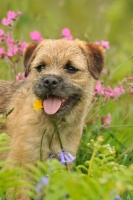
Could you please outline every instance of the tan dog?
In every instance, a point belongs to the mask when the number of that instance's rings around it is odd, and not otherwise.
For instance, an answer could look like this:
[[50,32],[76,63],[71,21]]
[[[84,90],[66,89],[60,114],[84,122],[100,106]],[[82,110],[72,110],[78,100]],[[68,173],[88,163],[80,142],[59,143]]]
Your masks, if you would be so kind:
[[[61,123],[58,126],[58,131],[62,144],[64,152],[69,152],[75,157],[80,140],[88,108],[92,100],[96,79],[98,79],[104,63],[104,52],[103,48],[97,45],[77,40],[71,41],[62,39],[58,40],[45,40],[39,43],[31,43],[26,49],[24,55],[24,62],[26,75],[30,77],[25,81],[19,81],[16,83],[0,81],[0,112],[3,113],[15,108],[7,118],[6,131],[10,136],[12,149],[7,156],[7,160],[12,160],[23,166],[23,164],[28,163],[35,164],[40,158],[40,144],[43,132],[45,132],[42,144],[42,161],[48,159],[51,154],[57,155],[62,149],[59,141],[58,134],[54,134],[52,141],[51,138],[55,128],[55,124]],[[43,108],[39,110],[35,110],[33,106],[35,99],[41,99]],[[17,199],[25,199],[25,197],[20,197]]]

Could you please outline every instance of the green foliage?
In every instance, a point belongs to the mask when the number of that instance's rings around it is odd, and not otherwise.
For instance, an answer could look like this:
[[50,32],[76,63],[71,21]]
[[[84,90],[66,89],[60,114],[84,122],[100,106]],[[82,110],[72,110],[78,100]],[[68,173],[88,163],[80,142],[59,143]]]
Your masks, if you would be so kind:
[[[108,200],[113,200],[118,194],[121,195],[123,200],[129,196],[132,200],[133,182],[133,165],[129,166],[128,168],[123,165],[118,164],[115,160],[116,158],[116,149],[108,144],[104,144],[103,136],[99,136],[97,140],[90,140],[90,143],[86,144],[87,149],[91,151],[92,153],[89,160],[85,160],[85,162],[81,165],[77,165],[72,172],[67,171],[64,165],[61,165],[57,160],[53,159],[49,159],[46,163],[40,162],[37,163],[37,166],[27,165],[28,171],[24,171],[21,167],[6,167],[10,163],[4,162],[0,162],[0,167],[3,167],[0,171],[0,196],[4,199],[6,198],[6,194],[9,189],[13,188],[14,197],[19,191],[19,186],[27,186],[27,194],[33,199],[57,200],[61,199],[80,200],[85,200],[87,199],[92,200],[97,199]],[[10,139],[4,134],[0,135],[0,148],[2,144],[3,146],[3,141]],[[47,176],[49,181],[46,184],[40,183],[40,180]],[[32,183],[29,183],[26,179],[27,174],[32,180]],[[40,187],[36,187],[40,184]]]

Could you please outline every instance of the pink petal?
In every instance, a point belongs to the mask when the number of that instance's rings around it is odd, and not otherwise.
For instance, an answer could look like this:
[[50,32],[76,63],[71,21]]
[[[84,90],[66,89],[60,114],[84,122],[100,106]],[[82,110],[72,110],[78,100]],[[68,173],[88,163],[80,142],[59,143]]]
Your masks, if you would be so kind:
[[13,11],[8,11],[7,15],[8,19],[15,20],[17,18],[17,14]]
[[28,44],[27,42],[23,42],[20,46],[19,50],[22,52],[23,52],[25,48]]
[[110,49],[110,46],[108,41],[106,41],[102,40],[101,42],[101,46],[102,44],[103,48],[108,49]]
[[17,12],[18,15],[22,15],[23,13],[20,11]]
[[6,42],[8,46],[12,46],[14,43],[14,42],[10,35],[10,32],[7,32],[6,37]]
[[73,36],[71,35],[65,37],[69,40],[72,40],[73,38]]
[[6,26],[10,26],[11,24],[11,19],[9,19],[3,18],[2,20],[2,24]]
[[4,32],[1,28],[0,30],[0,37],[3,36],[4,36]]
[[62,31],[62,35],[65,36],[70,36],[71,34],[70,35],[70,30],[68,28],[64,28]]
[[110,126],[110,124],[112,120],[111,121],[111,116],[109,112],[107,115],[108,116],[103,116],[101,119],[101,121],[102,125],[109,126]]
[[99,41],[95,41],[94,44],[99,45],[100,45],[100,42]]
[[35,41],[39,41],[43,40],[43,38],[39,32],[35,30],[36,31],[31,32],[30,34],[30,38]]

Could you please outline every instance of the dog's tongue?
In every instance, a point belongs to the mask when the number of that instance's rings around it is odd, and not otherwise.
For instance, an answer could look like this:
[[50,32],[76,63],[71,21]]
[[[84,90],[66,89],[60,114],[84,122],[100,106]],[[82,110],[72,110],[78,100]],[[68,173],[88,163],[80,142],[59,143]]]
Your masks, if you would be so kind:
[[51,97],[49,98],[48,98],[43,102],[43,106],[46,113],[50,115],[54,114],[58,111],[60,107],[62,102],[60,98],[54,97],[53,98]]

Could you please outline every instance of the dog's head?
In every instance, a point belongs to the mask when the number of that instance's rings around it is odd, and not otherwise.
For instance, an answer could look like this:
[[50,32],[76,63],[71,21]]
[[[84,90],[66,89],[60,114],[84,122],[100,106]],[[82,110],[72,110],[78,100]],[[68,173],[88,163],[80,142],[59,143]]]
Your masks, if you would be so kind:
[[70,40],[61,39],[59,40],[45,40],[41,42],[37,43],[31,43],[26,49],[24,53],[24,57],[25,73],[27,77],[30,73],[30,80],[33,84],[33,91],[37,98],[42,99],[45,113],[49,115],[60,116],[64,116],[76,107],[79,103],[88,98],[88,101],[93,92],[95,79],[98,79],[104,63],[104,51],[102,47],[97,45],[85,42],[78,40],[68,41]]

